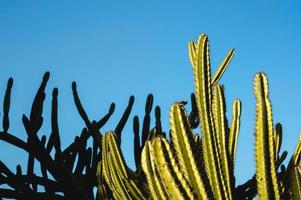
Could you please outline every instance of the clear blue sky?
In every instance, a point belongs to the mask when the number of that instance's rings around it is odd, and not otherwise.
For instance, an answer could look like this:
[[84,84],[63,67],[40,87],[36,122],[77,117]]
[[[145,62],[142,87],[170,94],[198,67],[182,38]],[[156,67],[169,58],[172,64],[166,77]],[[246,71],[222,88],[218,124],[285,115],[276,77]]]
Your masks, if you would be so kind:
[[[98,118],[106,113],[111,102],[116,102],[116,113],[102,131],[113,130],[126,105],[130,95],[136,96],[133,113],[143,117],[144,103],[148,93],[153,93],[155,97],[155,104],[162,106],[162,114],[164,130],[168,130],[168,110],[173,101],[188,100],[193,88],[193,73],[188,58],[187,44],[189,40],[196,39],[200,33],[207,33],[211,42],[211,56],[213,72],[230,48],[235,48],[236,52],[231,65],[220,82],[226,86],[226,94],[229,117],[232,101],[236,98],[241,98],[243,107],[241,131],[239,137],[236,170],[238,184],[246,181],[254,172],[254,139],[255,105],[253,91],[253,77],[256,72],[263,71],[268,74],[275,122],[282,122],[284,127],[283,149],[287,149],[291,154],[295,146],[301,126],[300,58],[301,50],[301,4],[297,1],[218,1],[162,1],[156,0],[108,1],[17,1],[1,0],[0,5],[0,101],[2,105],[7,78],[13,77],[15,81],[12,94],[11,117],[11,132],[25,140],[26,136],[21,120],[22,113],[29,114],[33,97],[45,71],[51,72],[44,112],[45,124],[40,134],[49,133],[50,129],[49,123],[51,99],[51,91],[53,87],[59,87],[59,112],[60,130],[64,146],[72,141],[84,125],[77,112],[72,99],[71,82],[76,79],[80,96],[90,118]],[[23,152],[1,142],[0,159],[5,161],[12,169],[19,162],[26,168],[26,158]],[[134,168],[132,123],[129,121],[123,134],[122,149],[129,166]]]

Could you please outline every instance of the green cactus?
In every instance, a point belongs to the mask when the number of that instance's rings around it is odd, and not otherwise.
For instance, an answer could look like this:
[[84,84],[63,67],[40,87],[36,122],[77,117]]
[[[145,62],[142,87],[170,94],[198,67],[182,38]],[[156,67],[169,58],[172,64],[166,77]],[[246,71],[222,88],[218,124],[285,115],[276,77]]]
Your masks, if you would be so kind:
[[301,199],[301,135],[300,133],[299,142],[291,159],[288,165],[286,173],[286,176],[284,180],[284,185],[286,186],[283,190],[287,193],[289,193],[289,197],[292,199]]
[[[213,79],[211,80],[209,49],[209,43],[207,35],[201,35],[197,43],[190,42],[190,55],[193,68],[194,72],[195,91],[197,104],[199,115],[202,137],[202,149],[206,171],[215,199],[233,199],[232,194],[233,188],[233,176],[230,177],[231,171],[229,167],[230,152],[226,142],[229,138],[228,128],[226,123],[225,108],[225,101],[222,87],[217,83],[224,71],[233,55],[234,50],[231,50],[222,63]],[[231,132],[234,138],[231,138],[232,145],[236,146],[235,134],[237,134],[238,130]],[[239,122],[232,122],[235,124],[239,124]],[[238,128],[239,126],[234,127]]]
[[258,73],[260,74],[256,74],[254,81],[254,91],[256,98],[256,128],[255,135],[256,141],[255,146],[256,168],[256,176],[258,192],[259,199],[280,199],[279,187],[276,175],[276,171],[275,156],[276,152],[275,145],[275,134],[273,126],[273,122],[271,105],[270,101],[268,97],[268,86],[267,77],[262,73]]
[[[235,187],[235,178],[234,173],[237,143],[240,125],[241,103],[238,99],[234,100],[232,110],[232,119],[229,127],[226,112],[224,87],[218,83],[234,54],[234,49],[230,50],[212,78],[209,53],[209,43],[207,35],[200,35],[198,42],[189,42],[189,54],[194,73],[195,93],[192,97],[192,111],[189,116],[185,109],[185,101],[174,103],[170,108],[170,135],[169,139],[162,130],[160,118],[160,108],[156,106],[155,113],[156,119],[154,128],[150,128],[150,115],[153,101],[153,97],[149,96],[146,105],[142,133],[142,139],[140,143],[139,126],[139,118],[135,115],[134,120],[135,161],[137,168],[135,172],[127,167],[123,158],[120,148],[120,131],[116,134],[112,132],[108,132],[103,135],[101,140],[102,156],[97,168],[98,191],[100,199],[151,199],[160,200],[169,199],[173,200],[200,199],[204,200],[209,199],[227,200],[238,199],[251,199],[258,195],[259,200],[274,199],[301,199],[301,138],[287,167],[281,164],[287,155],[285,151],[280,155],[282,136],[282,128],[280,124],[273,125],[271,104],[269,97],[267,76],[262,73],[256,74],[254,81],[254,89],[256,100],[255,158],[256,162],[256,174],[245,184]],[[200,134],[192,132],[200,125]]]
[[105,180],[113,194],[114,199],[118,199],[122,200],[127,199],[142,199],[140,200],[146,199],[146,195],[148,190],[144,183],[140,184],[132,171],[126,167],[124,160],[120,152],[119,146],[117,144],[117,136],[112,132],[107,132],[102,139],[102,162],[103,176],[98,178],[100,181],[103,177]]
[[233,113],[230,131],[229,132],[229,141],[228,139],[229,144],[228,149],[230,158],[229,163],[230,161],[230,167],[231,171],[230,171],[232,178],[234,175],[234,169],[236,154],[237,143],[239,130],[240,126],[240,120],[241,108],[241,104],[240,100],[236,99],[233,103],[232,113]]
[[190,180],[190,186],[195,189],[196,196],[200,199],[207,199],[208,197],[206,190],[204,186],[204,181],[201,177],[201,173],[197,165],[197,160],[200,155],[197,153],[196,148],[198,148],[195,143],[194,138],[187,114],[183,106],[183,104],[175,103],[171,108],[170,112],[171,140],[172,145],[175,150],[175,154],[179,164],[182,172],[186,180]]
[[[165,193],[164,199],[183,199],[181,200],[190,199],[195,199],[195,195],[192,189],[189,185],[188,180],[184,176],[180,169],[179,165],[177,164],[168,141],[163,137],[157,137],[152,140],[148,141],[144,149],[147,149],[145,153],[143,149],[142,158],[143,163],[153,163],[153,169],[156,173],[157,170],[158,181],[162,183],[161,184],[164,195]],[[152,174],[146,174],[147,177],[154,175]],[[142,165],[143,171],[148,172],[143,168],[146,168]],[[148,156],[144,155],[149,152]],[[150,160],[146,159],[150,157]],[[151,195],[155,196],[156,194]],[[146,179],[149,180],[149,178]]]

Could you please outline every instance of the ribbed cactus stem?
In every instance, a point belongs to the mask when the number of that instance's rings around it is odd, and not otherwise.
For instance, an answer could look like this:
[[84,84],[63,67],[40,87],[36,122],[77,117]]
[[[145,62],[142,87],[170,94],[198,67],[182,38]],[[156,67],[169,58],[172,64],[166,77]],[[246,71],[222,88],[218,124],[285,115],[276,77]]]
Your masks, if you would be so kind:
[[232,199],[231,187],[231,183],[232,181],[230,175],[230,171],[228,161],[230,157],[229,154],[226,142],[226,131],[228,127],[226,127],[225,107],[224,102],[224,96],[223,91],[221,86],[217,84],[217,85],[214,86],[214,91],[212,108],[213,112],[214,122],[216,133],[217,142],[218,148],[218,153],[221,167],[219,167],[223,189],[227,199]]
[[260,200],[273,199],[280,199],[279,188],[276,175],[275,155],[275,151],[272,115],[272,111],[271,104],[269,98],[268,86],[268,82],[265,74],[261,73],[257,73],[255,77],[254,82],[254,91],[256,98],[256,121],[255,140],[256,138],[255,146],[256,168],[256,175],[258,194]]
[[240,127],[241,106],[241,104],[240,100],[238,100],[238,99],[233,102],[232,113],[232,117],[231,126],[229,134],[229,152],[231,159],[231,165],[233,171],[234,169],[235,161],[236,157],[236,153],[238,136],[239,131]]
[[211,109],[212,102],[211,95],[212,95],[211,90],[210,60],[209,59],[209,46],[208,37],[205,35],[201,35],[197,43],[196,52],[197,60],[194,62],[192,62],[193,66],[194,76],[195,90],[197,105],[199,113],[200,124],[202,135],[202,144],[205,166],[211,186],[212,186],[214,195],[216,199],[225,199],[225,194],[223,191],[223,186],[219,169],[220,165],[218,157],[217,145],[215,128],[213,122],[213,117]]
[[104,177],[109,187],[113,193],[114,198],[119,200],[126,199],[131,199],[135,200],[146,199],[143,189],[143,185],[137,185],[130,175],[128,175],[132,173],[126,166],[118,145],[117,144],[118,137],[112,132],[106,132],[103,138],[102,146],[103,150],[102,154],[103,170]]
[[197,145],[195,145],[193,134],[190,126],[188,117],[186,112],[182,104],[176,103],[171,107],[170,114],[171,138],[172,143],[176,153],[178,162],[179,162],[180,166],[185,177],[190,182],[192,187],[194,188],[197,195],[198,199],[208,199],[207,193],[205,189],[204,184],[199,171],[196,160],[198,155],[196,151]]
[[147,142],[146,142],[142,152],[141,158],[141,162],[142,168],[146,176],[148,185],[149,186],[150,194],[151,198],[155,200],[164,200],[167,195],[166,194],[164,190],[164,186],[161,180],[157,169],[156,168],[154,161],[152,158],[153,153],[154,154],[153,150],[151,146],[151,142],[149,141]]

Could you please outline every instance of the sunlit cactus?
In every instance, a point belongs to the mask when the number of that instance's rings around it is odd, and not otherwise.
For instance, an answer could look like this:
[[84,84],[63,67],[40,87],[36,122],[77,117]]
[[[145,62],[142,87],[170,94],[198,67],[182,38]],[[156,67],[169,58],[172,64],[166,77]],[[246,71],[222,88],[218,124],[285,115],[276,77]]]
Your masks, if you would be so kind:
[[[142,172],[136,173],[142,181],[140,186],[148,188],[148,197],[152,199],[218,199],[222,200],[241,199],[253,199],[258,193],[258,198],[263,200],[270,199],[300,199],[301,188],[300,183],[301,179],[300,168],[300,141],[287,169],[283,164],[279,172],[280,166],[288,152],[284,152],[279,156],[282,137],[282,129],[280,124],[273,126],[271,105],[268,95],[268,85],[266,76],[262,73],[256,74],[254,82],[254,88],[256,99],[256,117],[255,146],[256,174],[245,184],[235,187],[234,169],[242,103],[238,99],[233,102],[232,115],[230,126],[226,117],[224,87],[218,82],[228,65],[234,53],[232,48],[212,78],[211,75],[208,37],[202,34],[196,42],[189,42],[189,53],[194,73],[195,93],[192,97],[192,112],[188,115],[185,109],[186,102],[178,102],[172,105],[170,111],[170,131],[169,140],[161,130],[157,131],[156,127],[150,130],[147,139],[143,141],[141,146],[142,150],[139,163],[138,169],[142,168]],[[116,196],[121,191],[130,193],[136,193],[125,185],[116,190],[111,190],[115,199],[124,199]],[[192,130],[199,126],[200,134],[194,134]],[[99,183],[107,179],[105,175],[104,178],[99,177]],[[139,138],[137,129],[134,138]],[[118,174],[120,169],[116,168],[114,173]],[[132,196],[127,199],[139,199]],[[140,189],[141,194],[147,189]],[[139,143],[139,139],[135,139],[135,143]],[[131,181],[134,176],[126,180]]]
[[[242,104],[238,98],[233,101],[231,121],[227,119],[224,86],[219,84],[220,79],[225,71],[234,54],[234,48],[229,51],[215,74],[211,77],[211,72],[208,37],[202,33],[197,41],[189,43],[189,55],[194,75],[195,92],[191,96],[191,108],[189,113],[185,101],[180,101],[173,104],[170,109],[170,127],[164,133],[161,122],[161,111],[159,106],[155,106],[154,125],[150,125],[153,106],[153,94],[147,97],[145,108],[145,114],[141,124],[138,116],[133,116],[133,131],[134,145],[133,150],[135,159],[136,169],[130,169],[126,164],[121,149],[121,136],[124,128],[130,116],[134,102],[134,97],[130,96],[128,104],[120,120],[113,131],[106,131],[100,130],[114,112],[116,104],[112,103],[106,115],[99,120],[90,120],[80,100],[75,81],[72,85],[74,101],[79,114],[85,123],[85,127],[69,146],[62,148],[58,122],[58,89],[54,88],[52,94],[51,131],[49,137],[45,135],[39,136],[40,129],[43,123],[43,104],[46,97],[45,89],[49,78],[49,72],[45,73],[42,82],[34,99],[29,116],[23,115],[22,120],[28,137],[26,142],[9,133],[9,121],[10,99],[13,83],[13,78],[8,79],[3,108],[3,129],[0,133],[0,139],[26,151],[28,155],[27,171],[23,172],[20,165],[16,166],[16,172],[11,171],[1,160],[0,165],[0,197],[16,199],[91,199],[141,200],[145,199],[166,200],[208,199],[229,200],[253,199],[257,196],[259,200],[276,199],[301,199],[301,136],[294,152],[287,166],[282,164],[287,156],[287,151],[281,151],[282,133],[282,127],[279,123],[274,126],[267,78],[264,73],[257,73],[254,80],[254,91],[256,99],[255,152],[255,159],[256,173],[244,184],[236,186],[234,173],[236,153],[240,124]],[[40,172],[35,171],[36,161],[40,167]],[[93,143],[87,143],[91,137]]]

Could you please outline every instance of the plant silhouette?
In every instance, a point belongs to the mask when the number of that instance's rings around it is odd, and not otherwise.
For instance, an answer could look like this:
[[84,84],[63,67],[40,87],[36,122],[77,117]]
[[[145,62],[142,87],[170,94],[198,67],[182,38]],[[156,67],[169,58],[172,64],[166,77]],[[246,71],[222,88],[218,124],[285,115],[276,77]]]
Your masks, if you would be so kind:
[[[269,98],[267,76],[263,73],[258,73],[254,80],[254,88],[256,99],[256,123],[255,140],[256,174],[244,184],[236,186],[235,182],[234,169],[237,141],[240,123],[241,103],[238,99],[234,101],[232,118],[230,126],[225,115],[226,110],[224,91],[224,87],[218,83],[229,63],[234,53],[234,49],[230,50],[214,76],[210,76],[209,44],[207,35],[201,35],[197,42],[189,42],[190,59],[193,66],[196,91],[190,97],[191,110],[188,114],[184,106],[188,103],[184,101],[174,103],[170,110],[170,125],[169,136],[163,131],[161,121],[161,111],[159,105],[154,108],[155,126],[150,125],[151,113],[153,109],[153,95],[149,94],[146,101],[144,117],[141,124],[138,116],[133,116],[135,171],[126,166],[120,147],[122,131],[129,119],[134,102],[134,95],[129,98],[128,104],[116,125],[115,130],[102,134],[100,130],[107,122],[115,111],[115,103],[111,104],[106,115],[97,120],[90,120],[81,103],[75,82],[72,83],[73,98],[78,112],[85,124],[81,132],[66,148],[62,150],[58,121],[58,89],[54,88],[52,92],[51,117],[51,132],[48,137],[44,135],[39,135],[43,122],[43,108],[46,95],[45,90],[50,74],[46,71],[33,101],[30,114],[21,118],[27,134],[27,140],[23,141],[9,131],[10,125],[9,113],[13,79],[9,78],[3,104],[3,129],[0,133],[0,139],[28,153],[28,159],[26,173],[19,164],[14,171],[10,169],[0,160],[0,197],[14,199],[138,199],[253,199],[258,194],[259,199],[296,199],[301,198],[300,184],[301,180],[301,143],[300,141],[286,168],[282,163],[287,156],[287,151],[280,153],[282,137],[282,128],[280,123],[273,127],[271,104]],[[201,129],[201,134],[194,134],[193,129]],[[40,165],[40,172],[35,171],[35,165]],[[88,139],[92,139],[92,144],[88,145]],[[98,193],[93,192],[97,188]]]

